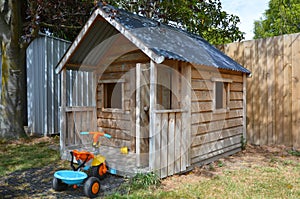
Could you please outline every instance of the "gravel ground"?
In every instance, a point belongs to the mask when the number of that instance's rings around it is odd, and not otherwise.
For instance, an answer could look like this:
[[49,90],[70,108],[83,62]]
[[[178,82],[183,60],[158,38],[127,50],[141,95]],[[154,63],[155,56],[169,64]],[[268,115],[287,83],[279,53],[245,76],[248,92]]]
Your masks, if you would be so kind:
[[[50,165],[42,168],[36,168],[20,171],[14,172],[0,179],[0,199],[5,198],[65,198],[86,198],[83,191],[83,188],[81,187],[74,189],[70,187],[65,191],[61,192],[57,192],[52,189],[52,183],[53,175],[55,171],[59,170],[55,164]],[[101,188],[99,196],[108,195],[114,193],[119,186],[124,182],[124,178],[108,174],[106,178],[101,181]]]

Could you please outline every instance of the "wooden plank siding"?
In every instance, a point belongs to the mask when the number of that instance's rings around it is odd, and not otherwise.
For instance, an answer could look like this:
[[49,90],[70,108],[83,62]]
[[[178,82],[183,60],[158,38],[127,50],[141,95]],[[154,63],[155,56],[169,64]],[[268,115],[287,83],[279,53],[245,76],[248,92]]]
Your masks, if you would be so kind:
[[263,39],[241,42],[239,44],[233,43],[220,46],[220,48],[226,54],[248,69],[252,72],[252,77],[247,79],[247,137],[248,143],[259,145],[263,145],[267,144],[271,145],[276,144],[289,146],[300,149],[300,99],[299,95],[300,85],[299,81],[300,77],[299,67],[300,55],[300,33],[294,34],[286,35]]
[[80,135],[81,131],[97,131],[96,122],[96,116],[95,83],[95,79],[94,75],[90,72],[78,71],[65,71],[66,74],[65,81],[62,81],[61,86],[64,87],[61,94],[62,98],[62,104],[61,108],[63,117],[62,119],[62,131],[63,145],[61,144],[65,148],[62,152],[62,157],[65,158],[69,156],[68,151],[70,147],[81,146],[86,146],[91,145],[92,141],[92,136]]
[[[144,54],[139,51],[134,51],[136,52],[131,52],[120,57],[112,63],[106,68],[102,74],[98,74],[97,98],[97,125],[98,131],[105,131],[112,135],[112,139],[101,139],[102,144],[106,146],[117,147],[123,147],[127,146],[131,151],[135,151],[135,129],[133,128],[133,124],[135,128],[135,117],[132,112],[135,108],[135,75],[135,71],[136,63],[149,63],[149,59]],[[113,81],[119,80],[122,81],[123,89],[122,98],[122,102],[123,106],[122,110],[107,110],[103,109],[103,89],[102,82]]]
[[[191,121],[192,126],[191,161],[192,165],[207,162],[212,158],[219,155],[235,152],[240,149],[243,132],[243,85],[243,74],[241,73],[226,71],[220,71],[216,69],[209,68],[202,66],[194,66],[192,70],[192,78],[191,82],[192,88],[191,112],[192,116]],[[214,110],[214,85],[213,78],[223,79],[221,78],[232,80],[229,87],[230,89],[229,94],[230,92],[228,103],[228,110],[220,113]]]

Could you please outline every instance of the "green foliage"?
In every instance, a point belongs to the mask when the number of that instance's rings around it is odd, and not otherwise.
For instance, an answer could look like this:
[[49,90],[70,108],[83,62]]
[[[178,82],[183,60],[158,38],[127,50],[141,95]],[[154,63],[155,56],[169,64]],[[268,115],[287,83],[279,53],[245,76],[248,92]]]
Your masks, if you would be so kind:
[[223,167],[224,165],[224,164],[221,160],[218,160],[217,164],[218,162],[218,167]]
[[143,174],[140,173],[130,179],[129,184],[131,190],[146,189],[152,186],[157,187],[159,186],[161,182],[159,177],[155,173],[151,173]]
[[75,0],[45,1],[27,0],[26,13],[27,16],[26,19],[27,22],[24,28],[25,34],[23,38],[25,39],[29,39],[36,36],[32,34],[33,30],[38,31],[45,33],[50,33],[54,36],[68,40],[73,41],[79,32],[90,16],[92,11],[94,7],[94,0]]
[[288,153],[294,156],[299,156],[300,158],[300,151],[295,150],[292,150],[288,151]]
[[150,173],[144,174],[140,173],[136,174],[133,178],[131,178],[119,188],[116,193],[107,197],[108,198],[135,198],[134,196],[132,197],[131,196],[133,193],[141,191],[151,191],[155,189],[160,187],[161,183],[161,181],[157,174],[156,174],[152,172]]
[[138,0],[131,4],[132,0],[118,0],[116,1],[108,1],[109,3],[113,3],[119,7],[132,12],[136,13],[167,23],[171,22],[171,25],[182,28],[188,31],[199,35],[213,44],[223,44],[244,39],[243,32],[240,31],[237,25],[240,21],[239,16],[231,15],[222,10],[221,0],[214,1],[210,0],[205,0],[201,1],[197,0],[171,0],[167,1],[153,0]]
[[241,149],[244,150],[246,149],[247,144],[246,137],[245,139],[243,135],[241,138]]
[[32,168],[40,167],[45,166],[52,163],[57,162],[60,160],[59,152],[49,148],[50,143],[48,142],[32,143],[28,140],[24,139],[22,143],[10,143],[6,141],[2,140],[0,143],[0,176],[3,176],[9,173],[14,171]]
[[261,38],[265,38],[275,36],[300,32],[300,0],[270,0],[269,4],[269,8],[264,12],[264,17],[259,20],[254,22],[254,38],[256,39]]
[[[214,1],[210,0],[171,0],[167,1],[155,0],[107,0],[106,2],[114,6],[166,23],[170,22],[174,26],[179,27],[191,32],[199,35],[213,44],[222,44],[242,40],[244,36],[237,26],[240,21],[239,16],[231,15],[222,10],[221,0]],[[88,19],[95,6],[93,0],[87,0],[75,1],[71,0],[53,1],[42,1],[28,0],[27,14],[24,40],[34,36],[33,33],[40,31],[46,33],[51,33],[55,36],[69,40],[73,40]]]

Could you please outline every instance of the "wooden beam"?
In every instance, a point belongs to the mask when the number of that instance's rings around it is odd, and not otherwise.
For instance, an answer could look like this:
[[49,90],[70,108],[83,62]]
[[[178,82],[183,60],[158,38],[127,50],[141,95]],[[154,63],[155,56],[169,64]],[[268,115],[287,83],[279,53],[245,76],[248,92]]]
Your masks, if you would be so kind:
[[136,81],[134,81],[136,78],[136,74],[135,70],[130,70],[130,106],[130,114],[131,134],[131,150],[134,152],[136,152],[136,98],[135,94],[136,90]]
[[136,117],[135,115],[136,119],[136,146],[137,164],[138,168],[141,164],[140,146],[141,121],[140,115],[141,107],[140,108],[141,100],[141,65],[142,64],[138,63],[136,65]]
[[90,111],[92,111],[96,108],[93,106],[74,106],[70,107],[65,107],[65,112],[79,112],[77,111],[81,112]]
[[300,80],[300,71],[298,66],[299,66],[300,43],[299,35],[295,34],[291,36],[293,42],[292,43],[292,60],[291,58],[292,66],[292,111],[293,109],[292,118],[292,132],[293,148],[300,150],[300,127],[299,129],[300,123],[300,94],[299,90],[300,84],[299,78]]
[[156,128],[155,124],[156,118],[156,113],[154,112],[156,109],[156,94],[157,74],[157,67],[155,63],[151,59],[150,64],[150,104],[149,111],[150,115],[149,132],[149,164],[150,170],[154,171],[154,170],[159,168],[155,168],[155,158],[158,158],[155,156],[159,156],[159,152],[158,154],[156,151],[155,145],[156,147],[155,138],[161,133],[156,133]]
[[243,137],[245,140],[246,142],[247,135],[247,131],[246,133],[247,129],[247,79],[246,74],[243,74]]
[[66,70],[64,67],[61,72],[61,107],[60,112],[61,110],[60,127],[61,125],[60,134],[60,153],[62,156],[65,150],[66,142],[66,132],[67,134],[66,124],[67,120],[66,119],[66,79],[67,81],[66,74]]
[[187,169],[185,168],[191,165],[191,155],[190,151],[191,141],[191,123],[192,125],[191,118],[191,93],[192,89],[191,84],[191,65],[189,64],[184,64],[182,68],[182,72],[181,87],[182,85],[181,91],[181,95],[182,107],[186,107],[187,111],[182,113],[182,133],[183,131],[182,140],[182,148],[181,152],[182,156],[181,160],[182,160],[181,168],[181,172]]

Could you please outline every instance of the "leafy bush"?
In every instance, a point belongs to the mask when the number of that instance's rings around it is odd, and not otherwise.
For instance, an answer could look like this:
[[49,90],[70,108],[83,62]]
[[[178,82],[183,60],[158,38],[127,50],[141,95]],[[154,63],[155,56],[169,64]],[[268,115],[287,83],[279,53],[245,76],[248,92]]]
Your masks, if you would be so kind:
[[140,173],[135,176],[134,177],[130,179],[129,184],[131,188],[131,190],[145,189],[153,186],[156,187],[158,187],[161,183],[160,178],[155,173],[151,172],[151,173],[144,174]]
[[295,150],[291,150],[289,151],[288,152],[288,153],[294,156],[300,156],[300,151]]

